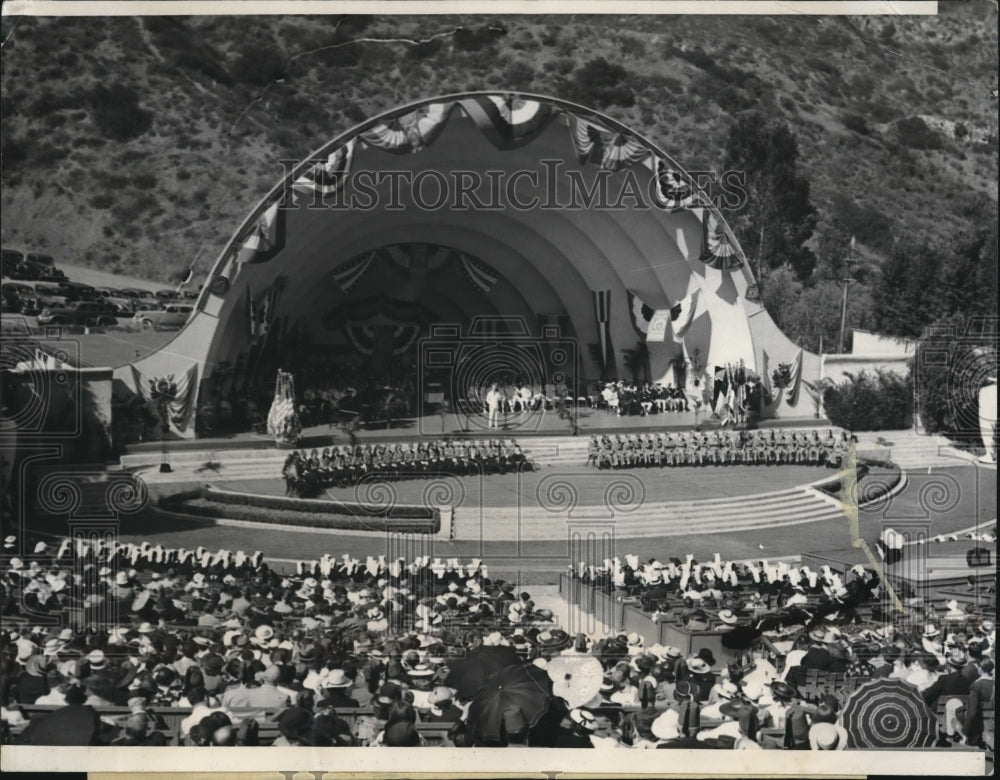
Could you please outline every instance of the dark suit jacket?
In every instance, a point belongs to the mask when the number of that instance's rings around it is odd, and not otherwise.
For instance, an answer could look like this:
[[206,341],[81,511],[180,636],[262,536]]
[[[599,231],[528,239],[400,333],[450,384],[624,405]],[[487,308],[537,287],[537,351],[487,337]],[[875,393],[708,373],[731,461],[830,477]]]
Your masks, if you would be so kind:
[[969,695],[971,683],[962,673],[960,669],[940,676],[931,686],[924,690],[923,695],[926,702],[933,706],[935,705],[940,696],[960,695]]

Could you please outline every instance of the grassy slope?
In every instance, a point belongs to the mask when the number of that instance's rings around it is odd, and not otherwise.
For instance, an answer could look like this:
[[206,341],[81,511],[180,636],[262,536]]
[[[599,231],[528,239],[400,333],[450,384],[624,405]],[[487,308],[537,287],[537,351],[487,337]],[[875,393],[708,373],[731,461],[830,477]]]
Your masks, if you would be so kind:
[[[895,234],[925,232],[942,238],[969,227],[961,205],[971,192],[996,193],[996,158],[996,12],[991,5],[942,3],[939,17],[808,18],[604,17],[511,17],[500,20],[508,31],[494,46],[466,52],[448,37],[439,48],[425,47],[417,58],[411,45],[362,43],[314,54],[296,55],[355,37],[426,37],[455,28],[481,29],[483,17],[379,17],[360,33],[329,18],[22,19],[3,47],[3,245],[50,251],[59,260],[162,281],[197,258],[205,272],[229,236],[281,172],[278,159],[302,156],[363,118],[416,98],[470,89],[513,88],[581,99],[573,79],[583,63],[600,55],[627,68],[626,84],[636,95],[634,107],[609,106],[606,112],[654,138],[690,169],[720,168],[726,132],[735,111],[758,105],[790,122],[800,142],[802,166],[812,181],[814,200],[826,220],[835,194],[846,190],[866,211],[887,214]],[[126,142],[112,141],[94,121],[109,108],[95,108],[94,89],[118,84],[135,94],[152,121],[148,131]],[[916,114],[941,130],[942,148],[922,151],[898,143],[894,121]],[[268,87],[259,101],[267,77],[249,84],[274,50],[284,78]],[[842,118],[851,112],[867,117],[868,135],[846,129]],[[958,121],[969,131],[962,140],[950,137]],[[709,58],[689,56],[700,47]]]

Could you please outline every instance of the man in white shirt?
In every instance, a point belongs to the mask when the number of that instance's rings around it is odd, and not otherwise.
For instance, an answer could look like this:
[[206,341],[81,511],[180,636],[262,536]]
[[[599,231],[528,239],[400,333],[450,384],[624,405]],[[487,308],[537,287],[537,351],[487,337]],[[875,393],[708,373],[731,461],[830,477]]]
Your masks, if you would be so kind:
[[489,428],[499,428],[499,418],[500,406],[502,398],[496,383],[493,383],[487,392],[485,397],[486,409],[489,419]]

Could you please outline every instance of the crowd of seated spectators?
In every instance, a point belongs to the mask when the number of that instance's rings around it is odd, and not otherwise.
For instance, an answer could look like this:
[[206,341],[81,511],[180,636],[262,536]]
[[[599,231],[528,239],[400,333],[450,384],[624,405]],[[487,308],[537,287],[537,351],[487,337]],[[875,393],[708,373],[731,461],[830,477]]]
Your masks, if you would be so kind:
[[515,440],[489,439],[485,440],[441,440],[425,442],[360,444],[329,447],[322,450],[292,451],[285,460],[282,473],[286,483],[286,495],[311,495],[323,488],[353,486],[370,474],[386,480],[411,479],[445,474],[459,476],[479,474],[501,474],[534,469],[533,462],[525,456],[519,444]]
[[[175,548],[113,541],[28,540],[22,548],[9,536],[2,552],[3,599],[0,674],[3,741],[31,745],[144,745],[419,746],[435,732],[445,746],[841,749],[846,743],[836,696],[806,703],[796,669],[844,667],[861,676],[903,678],[921,688],[928,700],[967,691],[965,712],[955,708],[951,741],[980,746],[986,706],[992,706],[995,631],[992,624],[966,612],[928,628],[917,645],[890,627],[850,635],[841,619],[774,624],[769,636],[725,660],[702,648],[687,656],[676,647],[647,646],[640,634],[569,635],[513,583],[491,578],[481,561],[331,557],[299,562],[289,574],[272,570],[259,552]],[[627,558],[574,569],[574,574],[591,585],[633,596],[665,588],[664,599],[701,593],[700,609],[735,631],[781,614],[777,604],[759,609],[756,602],[770,586],[816,589],[832,603],[870,595],[878,580],[862,569],[844,586],[834,576],[779,564],[687,560],[666,565]],[[545,668],[557,659],[597,659],[604,673],[591,700],[573,707],[552,694],[544,716],[531,728],[517,707],[504,709],[500,739],[479,736],[467,714],[476,694],[452,685],[449,672],[481,647],[511,647],[521,665]],[[707,599],[725,594],[744,600],[718,610]],[[61,619],[33,626],[40,611]]]
[[829,429],[824,438],[816,431],[780,431],[770,429],[766,431],[755,430],[669,433],[648,433],[592,435],[589,442],[587,464],[603,469],[632,468],[638,466],[659,466],[753,464],[798,464],[840,466],[847,451],[851,436],[845,430],[839,438]]

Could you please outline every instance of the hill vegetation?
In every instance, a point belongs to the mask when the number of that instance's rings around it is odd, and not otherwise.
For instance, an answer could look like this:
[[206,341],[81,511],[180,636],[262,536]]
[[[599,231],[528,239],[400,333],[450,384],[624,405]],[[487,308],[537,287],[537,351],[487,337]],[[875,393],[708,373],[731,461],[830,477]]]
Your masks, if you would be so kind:
[[[3,18],[2,145],[3,245],[49,252],[59,260],[164,281],[195,262],[204,274],[234,229],[280,175],[279,159],[299,158],[368,116],[418,98],[467,90],[506,88],[559,96],[593,106],[655,139],[689,169],[720,170],[734,156],[733,130],[760,116],[797,151],[795,175],[804,187],[803,210],[759,268],[763,299],[788,334],[810,349],[835,339],[839,317],[839,279],[854,235],[859,282],[852,288],[851,324],[913,336],[928,320],[965,304],[968,291],[988,283],[992,256],[992,311],[996,312],[997,45],[995,4],[941,2],[938,17],[638,17],[632,16],[380,17]],[[754,219],[730,215],[751,251]]]

